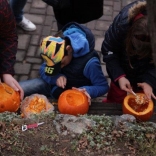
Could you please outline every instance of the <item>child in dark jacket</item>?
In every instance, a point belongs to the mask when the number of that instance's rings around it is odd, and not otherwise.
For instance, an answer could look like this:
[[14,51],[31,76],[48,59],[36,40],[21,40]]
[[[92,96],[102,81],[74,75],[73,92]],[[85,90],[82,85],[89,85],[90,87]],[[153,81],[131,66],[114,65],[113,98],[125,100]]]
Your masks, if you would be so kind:
[[147,20],[146,1],[140,0],[141,1],[136,1],[124,7],[116,17],[105,34],[105,38],[103,42],[102,47],[103,61],[106,62],[106,66],[108,74],[111,80],[110,89],[107,96],[107,101],[104,102],[113,102],[122,103],[124,98],[128,93],[132,93],[132,88],[136,92],[144,92],[149,100],[152,98],[156,99],[154,93],[156,93],[156,69],[154,63],[153,63],[151,46],[150,42],[150,38],[147,24]]
[[94,49],[95,44],[95,40],[93,35],[90,30],[86,27],[73,22],[68,24],[62,29],[63,37],[59,37],[49,36],[43,39],[40,47],[41,51],[41,56],[46,61],[42,65],[40,70],[40,74],[41,78],[39,78],[32,80],[28,80],[20,83],[24,91],[26,96],[36,93],[43,94],[49,97],[50,96],[58,100],[59,95],[64,91],[68,89],[75,88],[86,93],[88,97],[95,98],[103,95],[107,93],[109,87],[105,77],[104,76],[101,67],[99,57],[97,53]]

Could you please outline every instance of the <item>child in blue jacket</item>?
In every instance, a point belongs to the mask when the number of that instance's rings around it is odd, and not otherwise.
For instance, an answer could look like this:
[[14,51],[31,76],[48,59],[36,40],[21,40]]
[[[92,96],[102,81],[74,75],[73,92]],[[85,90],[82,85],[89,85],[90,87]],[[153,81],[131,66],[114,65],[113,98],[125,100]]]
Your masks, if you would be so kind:
[[62,29],[63,35],[62,37],[49,36],[43,39],[40,47],[41,51],[41,55],[45,62],[41,65],[40,72],[40,78],[38,78],[31,80],[20,82],[20,84],[23,89],[26,96],[36,93],[40,94],[57,99],[63,91],[73,88],[85,92],[89,98],[95,98],[103,95],[107,93],[109,87],[105,77],[102,71],[98,54],[94,49],[95,44],[95,40],[93,35],[90,30],[86,27],[77,23],[71,22],[73,23],[69,23]]

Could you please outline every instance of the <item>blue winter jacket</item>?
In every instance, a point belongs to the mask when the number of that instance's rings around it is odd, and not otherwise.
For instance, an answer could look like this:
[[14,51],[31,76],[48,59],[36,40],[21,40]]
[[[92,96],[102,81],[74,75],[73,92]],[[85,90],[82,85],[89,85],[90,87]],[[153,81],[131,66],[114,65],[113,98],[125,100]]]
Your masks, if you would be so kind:
[[125,41],[127,33],[132,23],[130,22],[132,22],[129,18],[129,9],[135,6],[138,10],[137,5],[139,1],[141,5],[140,4],[141,10],[140,8],[142,14],[146,15],[147,14],[146,9],[146,1],[142,0],[138,1],[136,1],[124,7],[114,19],[113,23],[111,24],[109,28],[106,32],[104,41],[103,41],[101,50],[103,55],[103,61],[106,62],[106,66],[108,74],[112,81],[115,82],[122,76],[126,76],[130,81],[133,86],[134,83],[134,85],[139,82],[145,82],[149,84],[154,88],[152,89],[156,89],[156,69],[154,65],[155,64],[150,64],[151,60],[150,58],[146,58],[139,60],[137,56],[134,56],[130,58],[133,69],[131,68],[129,63],[129,59],[126,53],[125,46]]
[[[40,72],[41,78],[45,80],[49,84],[53,85],[51,92],[51,94],[55,94],[56,90],[60,89],[56,84],[56,80],[62,75],[66,77],[67,79],[66,89],[73,87],[81,88],[85,88],[91,97],[91,98],[95,98],[103,95],[107,93],[109,87],[106,79],[102,71],[99,58],[97,53],[94,49],[95,44],[95,40],[93,35],[91,31],[86,27],[73,22],[68,24],[62,29],[62,30],[65,37],[67,37],[71,40],[71,44],[73,49],[73,56],[72,60],[68,65],[61,69],[60,73],[56,76],[52,77],[45,75],[44,71],[45,65],[45,63],[41,65]],[[63,88],[62,90],[59,94],[63,92]]]

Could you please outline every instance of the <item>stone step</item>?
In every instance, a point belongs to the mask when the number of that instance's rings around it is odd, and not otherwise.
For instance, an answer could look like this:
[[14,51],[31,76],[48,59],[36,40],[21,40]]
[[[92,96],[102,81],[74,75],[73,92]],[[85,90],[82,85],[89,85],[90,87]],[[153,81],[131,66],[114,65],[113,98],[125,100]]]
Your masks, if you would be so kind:
[[[89,109],[88,114],[91,115],[102,115],[104,114],[109,116],[120,115],[124,114],[122,112],[122,106],[121,104],[113,103],[108,103],[96,102],[92,102],[92,103]],[[150,120],[151,121],[156,123],[156,113],[153,113],[153,114]],[[54,105],[55,109],[55,111],[58,111],[58,109],[57,105]],[[156,112],[156,105],[154,108],[154,112]]]

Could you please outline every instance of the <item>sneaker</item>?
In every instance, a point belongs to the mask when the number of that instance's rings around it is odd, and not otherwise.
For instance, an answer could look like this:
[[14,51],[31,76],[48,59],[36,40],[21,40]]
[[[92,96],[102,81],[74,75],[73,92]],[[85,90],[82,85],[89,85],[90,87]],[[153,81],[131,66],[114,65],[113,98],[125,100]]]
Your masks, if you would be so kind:
[[36,30],[36,26],[30,21],[24,17],[23,17],[22,21],[16,25],[27,31],[32,31]]

